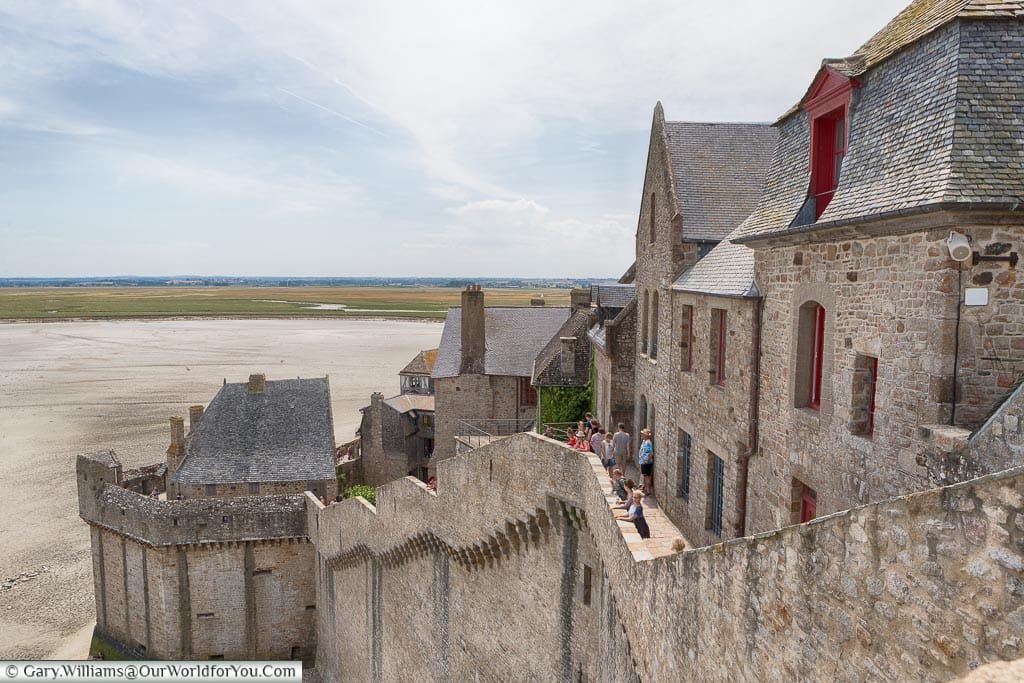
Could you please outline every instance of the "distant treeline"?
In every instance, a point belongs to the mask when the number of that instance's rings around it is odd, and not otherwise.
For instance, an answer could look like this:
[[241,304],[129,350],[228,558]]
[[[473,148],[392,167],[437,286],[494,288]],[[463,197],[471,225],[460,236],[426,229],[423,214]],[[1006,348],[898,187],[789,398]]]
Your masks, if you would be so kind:
[[40,278],[0,278],[0,287],[200,287],[204,286],[215,287],[239,286],[256,287],[444,287],[461,288],[470,283],[478,284],[490,288],[564,288],[583,287],[615,280],[598,278],[583,280],[560,278],[444,278],[424,277],[390,278],[325,277],[320,278],[246,277],[215,276],[211,277],[183,276],[161,277],[126,277]]

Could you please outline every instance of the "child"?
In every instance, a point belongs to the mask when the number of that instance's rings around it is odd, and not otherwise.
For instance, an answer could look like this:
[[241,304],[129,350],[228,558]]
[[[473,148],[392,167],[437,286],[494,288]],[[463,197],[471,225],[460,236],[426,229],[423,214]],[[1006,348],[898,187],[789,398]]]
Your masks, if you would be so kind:
[[614,454],[614,448],[613,433],[606,433],[603,445],[604,452],[603,461],[610,477],[614,478],[614,469],[617,463]]

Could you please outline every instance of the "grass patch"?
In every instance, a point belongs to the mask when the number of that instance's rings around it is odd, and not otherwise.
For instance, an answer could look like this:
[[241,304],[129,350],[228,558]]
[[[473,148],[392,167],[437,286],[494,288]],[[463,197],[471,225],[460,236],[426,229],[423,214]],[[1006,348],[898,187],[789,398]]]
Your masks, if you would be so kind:
[[[82,318],[239,317],[327,317],[340,318],[358,316],[443,319],[448,308],[460,304],[461,289],[436,287],[413,288],[389,287],[55,287],[51,288],[0,288],[0,319],[52,320]],[[487,306],[528,306],[532,297],[541,292],[549,305],[565,306],[569,304],[569,289],[485,289]],[[341,309],[314,308],[315,304],[342,305]]]

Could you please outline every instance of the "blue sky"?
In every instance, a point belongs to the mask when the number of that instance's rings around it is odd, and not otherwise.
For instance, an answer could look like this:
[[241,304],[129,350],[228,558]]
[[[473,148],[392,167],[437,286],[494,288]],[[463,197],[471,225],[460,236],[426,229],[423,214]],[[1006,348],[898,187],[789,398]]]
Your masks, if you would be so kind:
[[542,0],[441,2],[74,2],[0,2],[0,276],[168,275],[413,276],[618,276],[630,263],[653,105],[660,99],[670,120],[772,121],[803,94],[823,57],[847,56],[902,8],[905,0],[732,2],[551,2]]

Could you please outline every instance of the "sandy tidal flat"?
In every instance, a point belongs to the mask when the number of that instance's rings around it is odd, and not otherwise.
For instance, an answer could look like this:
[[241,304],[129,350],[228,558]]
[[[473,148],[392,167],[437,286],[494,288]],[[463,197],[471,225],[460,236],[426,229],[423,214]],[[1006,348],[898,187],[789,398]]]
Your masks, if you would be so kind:
[[336,441],[352,440],[360,419],[358,408],[368,404],[371,392],[398,393],[398,372],[421,349],[437,347],[442,323],[381,320],[163,320],[0,324],[0,658],[36,658],[51,654],[95,617],[87,526],[78,518],[74,460],[78,453],[113,447],[126,469],[162,460],[169,441],[168,416],[186,415],[189,404],[208,404],[223,381],[244,382],[252,372],[264,372],[272,379],[330,375]]

